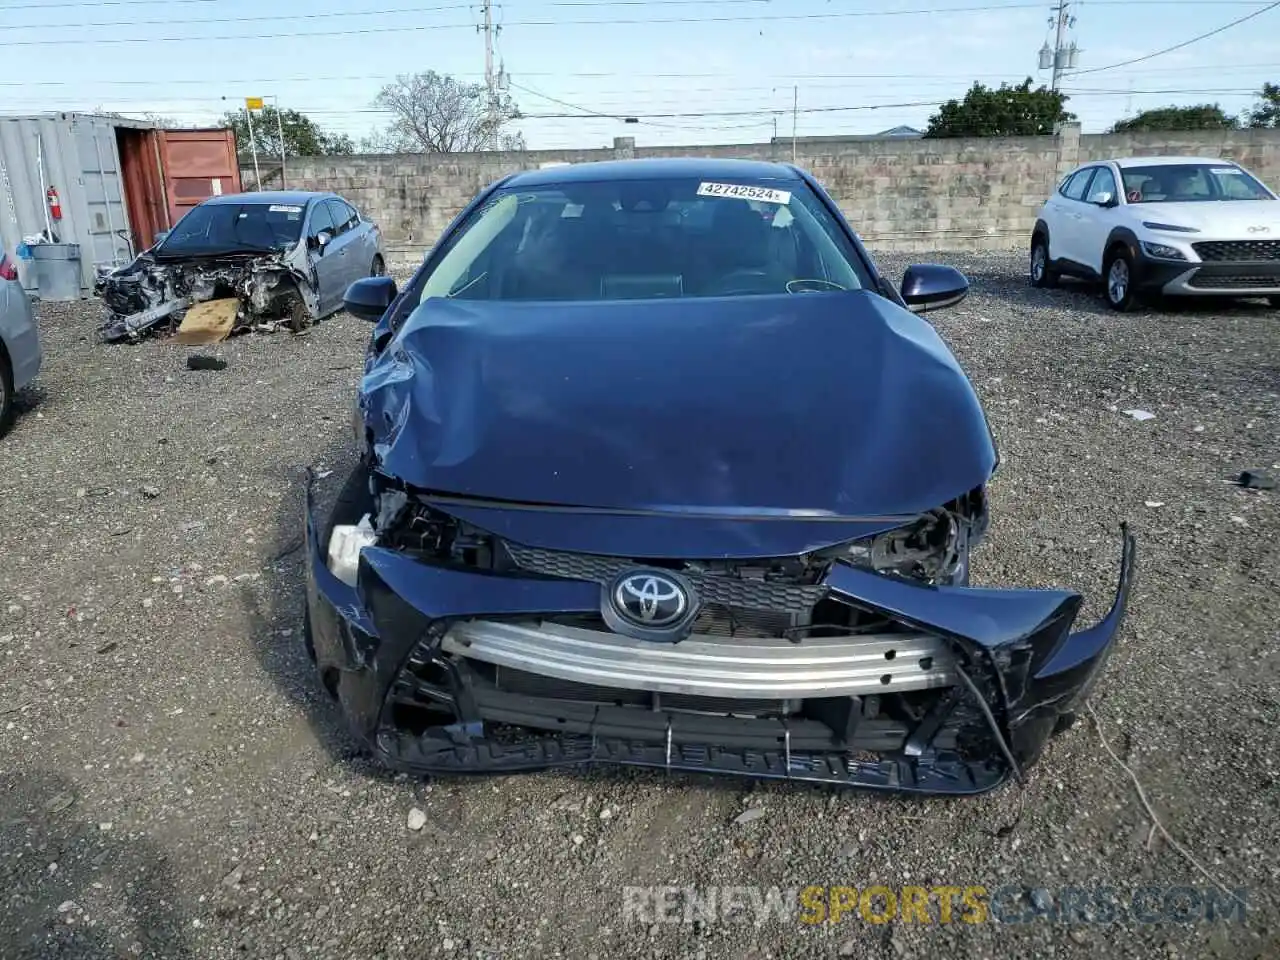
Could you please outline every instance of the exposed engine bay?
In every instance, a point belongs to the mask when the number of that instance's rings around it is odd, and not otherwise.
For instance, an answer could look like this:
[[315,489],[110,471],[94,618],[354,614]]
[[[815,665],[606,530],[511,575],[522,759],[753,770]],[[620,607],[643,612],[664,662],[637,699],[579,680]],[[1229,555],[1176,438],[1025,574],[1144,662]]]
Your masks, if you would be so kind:
[[231,334],[254,329],[270,331],[282,324],[297,332],[309,325],[318,314],[318,299],[312,279],[290,263],[287,255],[254,253],[166,260],[147,252],[125,267],[98,276],[93,292],[102,299],[109,312],[98,333],[105,342],[135,341],[150,333],[175,330],[188,309],[198,303],[224,298],[236,298],[239,302]]

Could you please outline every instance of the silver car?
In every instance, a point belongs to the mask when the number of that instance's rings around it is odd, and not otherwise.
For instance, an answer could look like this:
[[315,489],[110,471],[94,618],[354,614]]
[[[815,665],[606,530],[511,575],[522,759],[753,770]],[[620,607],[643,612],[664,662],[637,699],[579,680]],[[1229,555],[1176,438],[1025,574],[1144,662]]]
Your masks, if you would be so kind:
[[42,352],[36,323],[30,300],[18,280],[15,267],[0,250],[0,436],[8,429],[12,418],[15,393],[30,384],[39,373],[42,362]]
[[386,264],[380,229],[342,197],[329,193],[279,191],[216,196],[196,205],[150,249],[126,266],[98,278],[94,289],[109,311],[100,333],[107,342],[135,339],[204,300],[235,298],[240,301],[233,331],[268,323],[283,323],[296,331],[342,308],[345,288],[358,279],[385,274]]

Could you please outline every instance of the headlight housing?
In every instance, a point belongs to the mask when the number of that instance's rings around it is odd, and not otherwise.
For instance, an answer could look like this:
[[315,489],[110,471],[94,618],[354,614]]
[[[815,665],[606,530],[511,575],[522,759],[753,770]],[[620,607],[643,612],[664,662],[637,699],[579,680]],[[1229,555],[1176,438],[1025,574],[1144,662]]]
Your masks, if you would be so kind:
[[1142,246],[1147,255],[1158,259],[1175,260],[1186,260],[1184,253],[1176,248],[1168,245],[1147,241],[1143,241]]
[[339,524],[334,526],[328,547],[327,565],[330,571],[341,581],[349,586],[356,587],[360,552],[364,547],[376,545],[378,537],[371,524],[371,517],[366,513],[357,525]]
[[865,538],[842,545],[835,557],[850,564],[882,574],[909,578],[932,584],[961,582],[967,573],[968,557],[967,529],[950,510],[940,509],[925,514],[908,524],[869,538]]

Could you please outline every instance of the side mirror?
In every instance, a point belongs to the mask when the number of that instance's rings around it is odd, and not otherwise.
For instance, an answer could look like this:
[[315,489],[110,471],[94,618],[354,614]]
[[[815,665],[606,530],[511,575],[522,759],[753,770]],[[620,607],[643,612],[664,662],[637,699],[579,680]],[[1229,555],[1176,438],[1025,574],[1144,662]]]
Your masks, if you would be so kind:
[[315,237],[315,244],[318,249],[322,251],[330,242],[332,238],[332,234],[328,231],[321,230]]
[[1106,208],[1116,206],[1118,202],[1114,194],[1110,192],[1101,192],[1095,196],[1091,202],[1101,207]]
[[914,314],[951,307],[963,300],[968,293],[969,285],[967,278],[955,268],[938,264],[918,264],[909,267],[905,272],[900,291],[902,299]]
[[389,276],[366,277],[353,283],[347,288],[344,298],[344,306],[347,311],[356,317],[375,323],[379,321],[398,294],[396,281]]

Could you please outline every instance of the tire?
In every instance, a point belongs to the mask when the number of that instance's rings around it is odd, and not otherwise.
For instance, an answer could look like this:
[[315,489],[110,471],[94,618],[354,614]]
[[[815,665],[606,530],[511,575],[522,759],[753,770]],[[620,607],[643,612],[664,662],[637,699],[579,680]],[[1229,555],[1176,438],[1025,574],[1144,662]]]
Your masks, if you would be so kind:
[[12,421],[15,390],[12,372],[9,360],[2,347],[0,347],[0,437],[8,431]]
[[286,322],[290,330],[295,334],[302,334],[311,324],[311,319],[302,300],[295,298],[292,302],[286,315]]
[[1043,237],[1038,236],[1033,240],[1030,253],[1029,273],[1032,286],[1038,288],[1049,288],[1057,286],[1058,276],[1050,261],[1048,247]]
[[1134,269],[1133,258],[1127,248],[1118,247],[1108,254],[1104,262],[1103,275],[1103,294],[1109,306],[1114,310],[1121,312],[1131,309],[1135,304],[1137,299],[1134,290]]
[[371,264],[370,277],[380,277],[386,275],[386,266],[383,257],[379,254],[375,254]]

